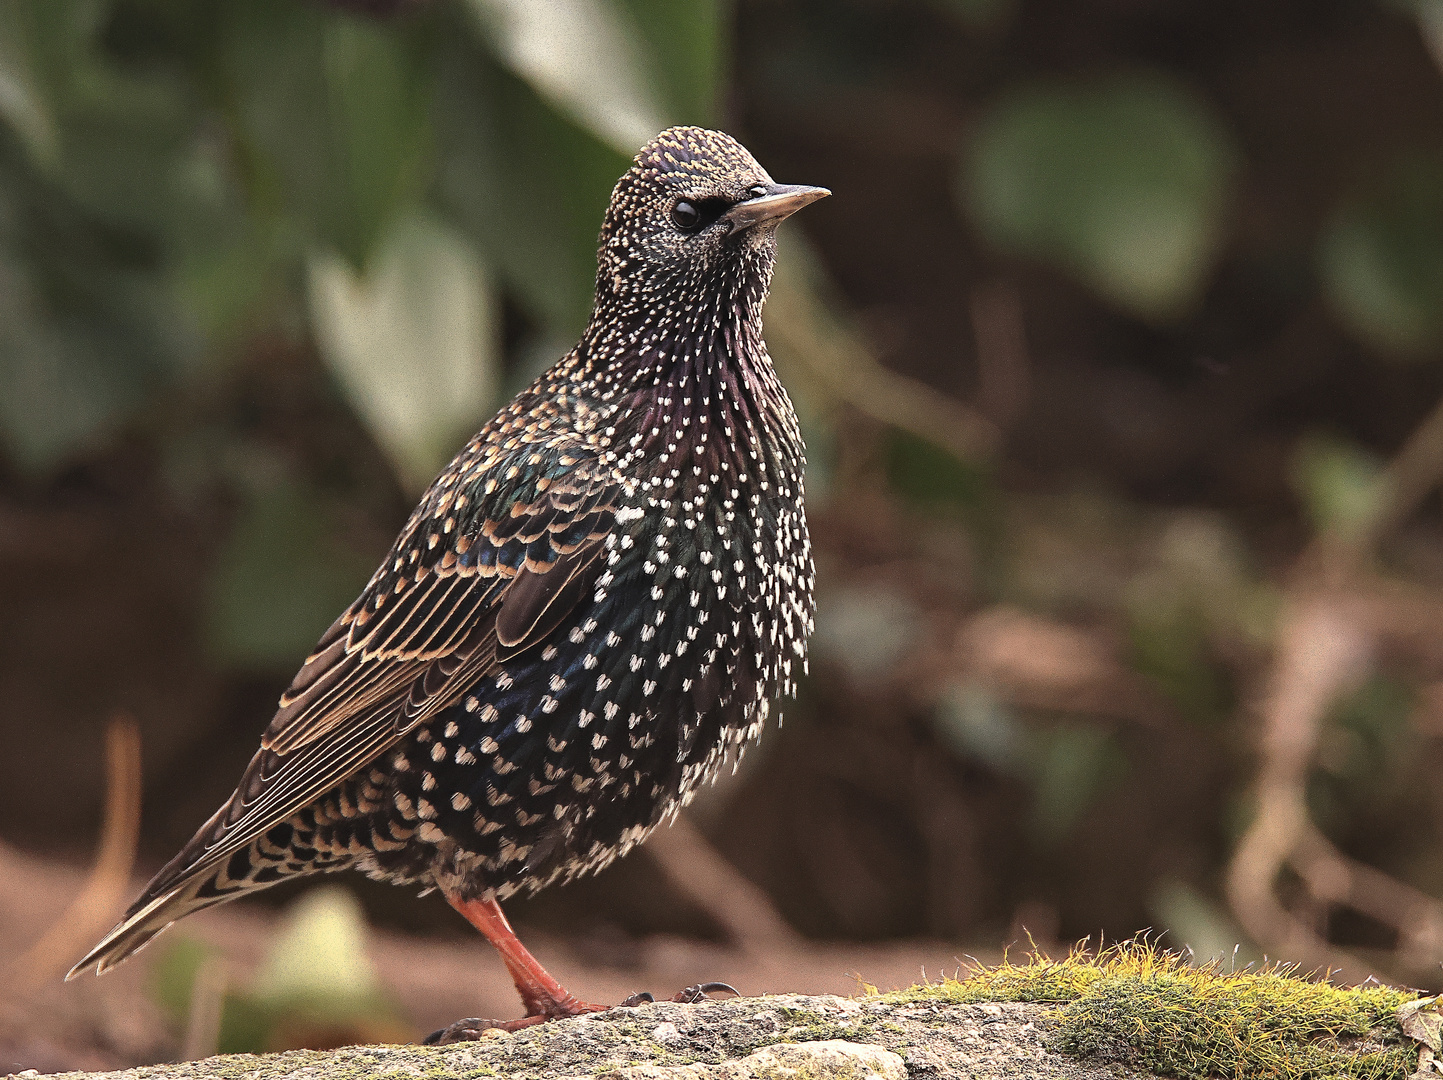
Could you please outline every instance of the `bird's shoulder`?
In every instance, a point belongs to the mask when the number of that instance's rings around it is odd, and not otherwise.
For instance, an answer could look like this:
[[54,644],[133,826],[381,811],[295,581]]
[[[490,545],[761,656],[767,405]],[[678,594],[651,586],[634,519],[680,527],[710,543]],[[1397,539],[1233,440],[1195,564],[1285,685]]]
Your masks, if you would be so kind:
[[601,443],[554,416],[549,424],[513,404],[469,441],[423,496],[364,590],[323,637],[283,696],[263,741],[267,747],[281,752],[309,742],[335,727],[381,683],[398,689],[459,652],[504,651],[535,640],[588,577],[631,487]]

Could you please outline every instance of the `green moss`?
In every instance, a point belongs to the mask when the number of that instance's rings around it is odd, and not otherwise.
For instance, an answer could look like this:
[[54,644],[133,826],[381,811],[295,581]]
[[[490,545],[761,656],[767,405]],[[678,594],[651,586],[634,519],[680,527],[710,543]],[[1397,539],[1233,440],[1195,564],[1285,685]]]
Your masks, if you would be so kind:
[[759,1069],[756,1074],[759,1080],[862,1080],[866,1077],[875,1075],[853,1062],[833,1063],[824,1068],[812,1061],[799,1065],[790,1065],[785,1067],[767,1068]]
[[[840,1039],[856,1039],[860,1030],[866,1029],[865,1023],[843,1023],[810,1010],[789,1006],[778,1006],[778,1012],[786,1023],[782,1036],[784,1042],[807,1042]],[[777,1040],[768,1040],[760,1045],[769,1044]]]
[[1283,965],[1240,972],[1225,971],[1217,964],[1192,967],[1185,958],[1136,942],[1113,947],[1096,956],[1078,950],[1057,962],[1039,954],[1024,963],[977,968],[967,975],[876,997],[895,1004],[1013,1002],[1056,1003],[1054,1048],[1076,1056],[1144,1069],[1185,1080],[1212,1078],[1298,1080],[1331,1077],[1402,1080],[1413,1071],[1419,1047],[1403,1034],[1396,1019],[1397,1008],[1417,995],[1385,986],[1343,988],[1299,975]]

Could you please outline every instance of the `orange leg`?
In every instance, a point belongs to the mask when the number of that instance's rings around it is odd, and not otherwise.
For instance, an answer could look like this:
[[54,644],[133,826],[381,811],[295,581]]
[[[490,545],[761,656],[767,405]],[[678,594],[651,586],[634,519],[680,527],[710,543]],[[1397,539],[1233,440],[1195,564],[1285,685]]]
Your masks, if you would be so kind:
[[493,1026],[514,1030],[547,1020],[607,1010],[610,1006],[581,1002],[549,974],[519,940],[496,900],[464,900],[455,894],[445,893],[447,901],[496,948],[511,975],[528,1015],[521,1020],[494,1024]]
[[[431,1044],[443,1044],[474,1039],[487,1029],[515,1031],[549,1020],[603,1011],[612,1007],[580,1001],[556,981],[520,942],[496,900],[465,900],[458,895],[442,890],[448,902],[496,947],[511,976],[528,1014],[523,1018],[507,1021],[472,1019],[462,1020],[431,1034],[424,1042]],[[690,1004],[708,1000],[708,993],[724,990],[736,995],[738,991],[724,983],[703,983],[685,989],[674,996],[671,1001]],[[650,993],[638,993],[621,1002],[622,1006],[633,1006],[654,1000]]]

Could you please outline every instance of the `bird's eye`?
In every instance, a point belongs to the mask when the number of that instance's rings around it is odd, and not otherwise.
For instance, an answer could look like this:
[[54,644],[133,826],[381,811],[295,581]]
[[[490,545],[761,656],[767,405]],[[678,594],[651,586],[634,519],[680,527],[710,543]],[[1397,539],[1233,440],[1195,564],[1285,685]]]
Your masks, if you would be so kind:
[[761,184],[757,184],[748,188],[748,195],[754,198],[761,198],[767,194],[767,187]]
[[683,199],[676,202],[673,206],[671,212],[671,219],[678,228],[684,231],[694,230],[701,222],[701,214],[697,207],[690,201]]
[[704,198],[680,199],[673,204],[670,213],[671,220],[681,232],[692,234],[699,233],[713,225],[734,204],[730,200],[720,197],[708,197]]

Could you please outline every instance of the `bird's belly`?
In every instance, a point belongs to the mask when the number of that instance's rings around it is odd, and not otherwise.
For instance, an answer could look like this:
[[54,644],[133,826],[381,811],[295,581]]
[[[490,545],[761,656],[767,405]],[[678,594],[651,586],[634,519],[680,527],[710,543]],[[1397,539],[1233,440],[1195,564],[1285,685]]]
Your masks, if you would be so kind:
[[545,646],[511,657],[473,686],[462,700],[416,731],[373,772],[388,779],[378,813],[403,840],[392,852],[379,851],[367,868],[378,876],[402,880],[441,880],[469,891],[531,889],[599,869],[645,837],[667,814],[677,809],[760,729],[779,686],[764,662],[775,636],[766,621],[755,618],[743,583],[726,574],[718,582],[703,563],[661,574],[655,559],[614,561],[609,577]]

